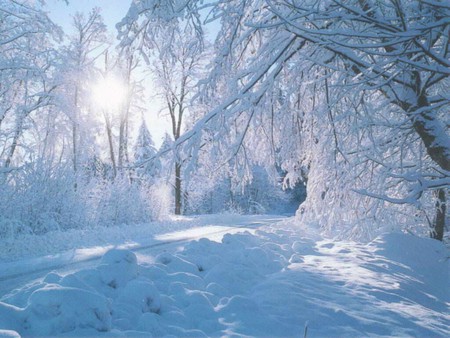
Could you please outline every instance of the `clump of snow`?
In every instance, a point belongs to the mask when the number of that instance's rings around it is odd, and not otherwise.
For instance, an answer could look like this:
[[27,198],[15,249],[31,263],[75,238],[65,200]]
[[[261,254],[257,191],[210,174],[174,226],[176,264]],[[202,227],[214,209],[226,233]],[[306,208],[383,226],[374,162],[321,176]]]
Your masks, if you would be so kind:
[[138,274],[138,268],[136,255],[132,252],[127,250],[112,249],[103,256],[100,266],[97,268],[100,273],[100,277],[102,282],[114,289],[126,286],[129,281],[135,279]]
[[22,329],[22,325],[21,324],[24,310],[16,306],[1,302],[0,303],[0,332],[6,335],[9,335],[13,333]]
[[109,331],[111,328],[111,314],[110,303],[106,297],[96,292],[78,288],[65,287],[55,284],[49,284],[44,287],[33,292],[30,297],[25,312],[25,317],[24,332],[25,334],[50,336],[72,331],[78,328],[91,328],[101,332]]
[[266,336],[300,336],[307,330],[307,336],[341,336],[350,337],[373,336],[449,336],[449,302],[448,273],[449,269],[448,250],[442,243],[405,234],[390,234],[382,236],[367,244],[337,241],[311,236],[297,227],[285,223],[262,227],[258,231],[227,235],[219,242],[203,239],[186,244],[183,248],[146,257],[143,252],[137,257],[132,251],[121,249],[110,249],[96,266],[63,276],[51,272],[41,281],[16,290],[0,299],[0,331],[27,336],[42,335],[96,336],[111,335],[134,336],[193,336],[198,337],[231,335]]
[[[69,332],[86,332],[93,334],[110,331],[114,328],[130,329],[138,325],[141,316],[145,313],[159,313],[161,302],[159,292],[151,281],[139,276],[137,259],[135,254],[129,250],[112,249],[105,254],[96,268],[81,270],[63,277],[55,273],[49,273],[42,282],[36,284],[31,288],[24,288],[3,299],[13,303],[19,303],[24,307],[20,307],[0,302],[0,328],[4,327],[28,336],[51,336],[63,334]],[[28,299],[23,303],[23,295]]]
[[20,336],[16,331],[8,330],[0,330],[0,338],[20,338]]
[[[151,281],[140,279],[129,282],[120,292],[114,303],[113,313],[114,323],[118,328],[129,330],[139,325],[142,316],[149,313],[156,314],[160,311],[161,303],[159,292]],[[147,315],[147,320],[153,316]]]

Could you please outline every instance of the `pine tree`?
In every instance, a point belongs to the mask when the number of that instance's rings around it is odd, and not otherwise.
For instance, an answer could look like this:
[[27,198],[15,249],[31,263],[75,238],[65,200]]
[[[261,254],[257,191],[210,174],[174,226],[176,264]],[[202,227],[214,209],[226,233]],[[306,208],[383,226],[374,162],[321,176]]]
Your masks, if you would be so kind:
[[155,178],[159,173],[161,169],[161,163],[159,158],[154,158],[157,152],[151,135],[146,125],[144,120],[142,120],[141,126],[140,126],[137,139],[134,148],[134,157],[136,169],[136,176],[141,180],[154,181]]
[[173,141],[170,135],[166,132],[164,138],[162,145],[160,146],[160,150],[158,151],[163,152],[168,151],[172,148],[173,142]]

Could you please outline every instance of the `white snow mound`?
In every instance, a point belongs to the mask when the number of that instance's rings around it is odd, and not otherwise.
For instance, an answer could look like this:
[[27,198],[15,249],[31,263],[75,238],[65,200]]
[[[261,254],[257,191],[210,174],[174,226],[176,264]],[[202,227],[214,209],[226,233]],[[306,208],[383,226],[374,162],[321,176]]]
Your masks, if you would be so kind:
[[401,234],[390,234],[382,236],[368,244],[335,241],[326,239],[312,240],[298,228],[286,224],[267,226],[253,233],[248,232],[225,236],[221,243],[204,239],[188,243],[184,248],[176,252],[164,252],[139,262],[132,251],[114,249],[107,252],[97,267],[78,271],[64,276],[54,273],[48,274],[42,281],[14,291],[0,299],[0,336],[14,337],[16,333],[25,336],[169,336],[270,336],[275,337],[302,336],[307,332],[307,337],[384,337],[449,337],[450,332],[448,324],[450,319],[449,268],[448,249],[440,242]]

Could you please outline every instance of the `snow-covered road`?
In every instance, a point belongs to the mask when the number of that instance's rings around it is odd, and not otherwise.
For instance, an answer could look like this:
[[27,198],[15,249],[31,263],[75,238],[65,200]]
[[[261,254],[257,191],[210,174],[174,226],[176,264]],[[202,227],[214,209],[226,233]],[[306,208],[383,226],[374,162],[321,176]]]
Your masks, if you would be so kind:
[[[150,336],[263,336],[286,337],[296,336],[319,337],[450,337],[449,251],[443,244],[434,240],[403,234],[386,234],[367,244],[337,241],[320,237],[315,229],[302,227],[293,220],[280,217],[251,217],[239,219],[215,215],[208,219],[198,218],[189,229],[168,232],[160,231],[149,239],[131,240],[112,247],[101,245],[81,253],[75,249],[67,260],[71,265],[55,272],[40,271],[40,278],[0,298],[0,330],[11,330],[25,336],[93,336],[97,337]],[[16,265],[29,259],[23,259],[13,263],[1,263]]]
[[[144,259],[149,256],[154,256],[162,252],[174,252],[187,243],[201,238],[205,238],[220,242],[224,235],[247,231],[251,232],[265,224],[269,224],[283,220],[285,217],[277,215],[228,215],[224,214],[214,218],[210,216],[200,216],[195,219],[201,226],[192,226],[192,222],[185,222],[187,228],[182,230],[156,233],[148,238],[128,238],[123,242],[113,239],[114,244],[109,243],[90,247],[74,248],[64,252],[57,252],[57,246],[54,253],[40,257],[35,257],[9,262],[0,262],[0,298],[12,290],[23,286],[29,283],[38,282],[48,273],[53,271],[59,274],[65,275],[77,270],[84,269],[97,265],[103,255],[109,250],[113,248],[128,249],[136,253],[138,258]],[[181,218],[181,223],[186,220],[186,218]],[[145,229],[142,234],[145,237]]]

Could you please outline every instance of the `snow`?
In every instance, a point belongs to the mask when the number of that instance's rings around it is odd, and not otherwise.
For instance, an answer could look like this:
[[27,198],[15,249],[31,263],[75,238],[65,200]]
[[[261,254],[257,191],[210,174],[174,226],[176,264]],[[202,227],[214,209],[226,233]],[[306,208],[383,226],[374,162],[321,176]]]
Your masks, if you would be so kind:
[[[4,263],[32,258],[40,257],[40,261],[45,260],[44,256],[50,256],[52,262],[59,261],[77,261],[84,260],[90,257],[102,255],[109,249],[118,246],[125,248],[133,248],[151,243],[155,237],[159,241],[189,239],[205,232],[205,227],[209,226],[211,230],[223,230],[223,226],[235,227],[244,224],[250,224],[261,221],[261,217],[257,218],[252,216],[239,215],[223,213],[219,215],[209,215],[185,217],[172,216],[170,220],[162,222],[154,222],[146,224],[128,225],[105,227],[100,226],[89,229],[72,229],[64,231],[52,231],[40,236],[29,234],[24,234],[17,238],[0,238],[0,263]],[[41,262],[32,261],[31,265],[35,266]],[[273,216],[265,216],[265,220],[273,219]],[[4,264],[1,268],[6,268]]]
[[[41,280],[30,283],[2,296],[0,300],[0,337],[29,336],[234,336],[257,336],[358,337],[382,336],[441,337],[450,336],[449,252],[445,245],[437,241],[400,233],[386,234],[367,244],[331,240],[319,236],[311,229],[301,228],[292,218],[276,223],[267,218],[260,218],[261,227],[251,231],[235,232],[211,239],[203,238],[180,243],[175,249],[170,250],[162,246],[152,253],[146,251],[132,252],[133,248],[110,248],[93,266],[80,268],[64,275],[57,271],[48,273]],[[240,222],[248,224],[258,223],[258,217],[248,218],[215,215],[191,220],[205,228],[228,224],[230,229]],[[200,228],[159,235],[166,240],[187,239],[199,234]],[[191,224],[185,220],[178,220],[186,226]],[[10,264],[23,264],[24,260]]]

